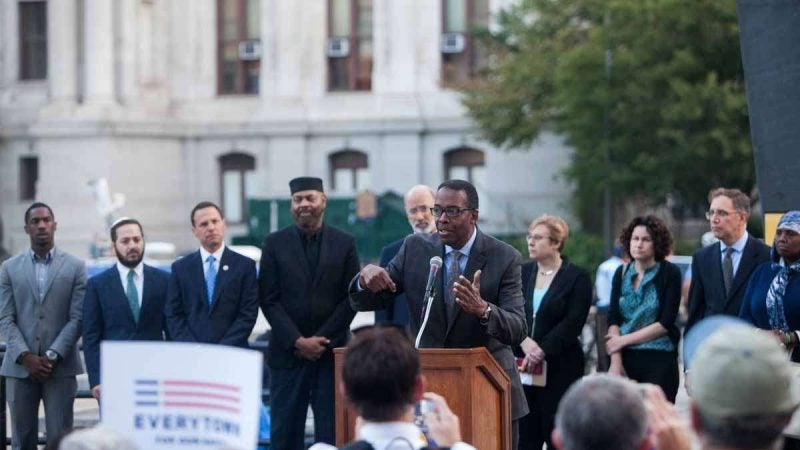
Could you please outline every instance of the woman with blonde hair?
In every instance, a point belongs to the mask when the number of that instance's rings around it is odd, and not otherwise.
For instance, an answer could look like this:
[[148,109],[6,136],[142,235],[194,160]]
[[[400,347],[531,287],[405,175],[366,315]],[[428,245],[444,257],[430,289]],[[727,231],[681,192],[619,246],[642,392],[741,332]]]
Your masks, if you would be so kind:
[[527,239],[529,256],[533,261],[522,266],[522,278],[525,310],[529,334],[515,351],[522,361],[521,370],[531,373],[543,373],[546,380],[543,386],[523,386],[531,413],[520,420],[520,450],[531,449],[541,450],[543,442],[549,450],[554,448],[550,440],[559,401],[571,384],[582,377],[584,369],[584,357],[579,337],[591,305],[592,289],[590,276],[585,270],[572,264],[562,253],[569,235],[569,227],[561,217],[542,215],[533,221],[529,227]]

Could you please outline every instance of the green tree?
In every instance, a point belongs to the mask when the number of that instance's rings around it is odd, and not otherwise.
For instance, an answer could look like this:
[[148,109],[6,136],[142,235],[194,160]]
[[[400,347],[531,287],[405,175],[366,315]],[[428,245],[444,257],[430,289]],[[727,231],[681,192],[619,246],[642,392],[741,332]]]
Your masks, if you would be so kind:
[[671,198],[683,205],[700,205],[711,187],[723,185],[751,189],[755,181],[734,0],[523,0],[499,16],[499,31],[491,34],[490,45],[493,63],[483,79],[465,87],[464,103],[486,139],[497,146],[509,149],[528,148],[542,131],[551,130],[562,135],[574,150],[573,162],[566,174],[576,184],[575,208],[586,230],[599,230],[603,189],[612,189],[617,210],[625,205],[656,206]]

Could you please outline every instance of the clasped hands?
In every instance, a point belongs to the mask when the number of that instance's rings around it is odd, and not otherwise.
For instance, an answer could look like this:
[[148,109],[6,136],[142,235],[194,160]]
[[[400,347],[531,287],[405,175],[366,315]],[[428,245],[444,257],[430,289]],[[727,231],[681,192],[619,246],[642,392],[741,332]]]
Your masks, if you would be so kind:
[[330,342],[330,340],[323,336],[316,336],[306,337],[300,336],[295,342],[295,351],[294,353],[296,357],[314,361],[318,360],[327,349]]
[[22,359],[21,363],[35,381],[41,382],[47,380],[52,375],[53,363],[45,357],[36,355],[32,353],[27,353]]
[[611,355],[619,352],[629,344],[624,336],[608,334],[605,336],[606,344],[606,351],[608,355]]
[[523,361],[522,370],[529,373],[533,373],[535,367],[545,360],[545,353],[535,341],[529,337],[526,337],[520,345],[525,355]]
[[[484,315],[489,304],[481,298],[480,291],[480,282],[481,270],[475,272],[472,282],[463,276],[459,277],[458,281],[454,283],[453,288],[455,295],[456,303],[467,313],[480,317]],[[359,285],[363,288],[375,293],[385,291],[396,292],[396,285],[384,268],[374,265],[367,265],[361,270],[359,278]]]

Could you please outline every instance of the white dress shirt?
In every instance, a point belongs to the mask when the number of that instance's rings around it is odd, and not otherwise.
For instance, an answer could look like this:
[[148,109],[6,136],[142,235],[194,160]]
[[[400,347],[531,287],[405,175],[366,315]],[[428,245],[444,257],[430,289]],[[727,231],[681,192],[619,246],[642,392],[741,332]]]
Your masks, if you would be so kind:
[[127,296],[128,284],[128,275],[131,270],[134,270],[134,284],[137,290],[139,307],[140,306],[141,308],[143,296],[143,263],[141,262],[135,267],[132,269],[126,266],[125,266],[118,261],[116,265],[123,288]]

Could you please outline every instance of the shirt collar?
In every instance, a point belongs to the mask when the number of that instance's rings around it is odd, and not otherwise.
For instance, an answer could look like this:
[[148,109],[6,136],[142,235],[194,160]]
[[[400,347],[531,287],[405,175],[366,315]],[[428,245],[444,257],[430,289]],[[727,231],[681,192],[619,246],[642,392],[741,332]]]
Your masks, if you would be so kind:
[[[477,227],[473,227],[471,238],[468,241],[462,248],[458,250],[464,256],[468,257],[470,253],[477,236]],[[452,251],[457,250],[448,245],[445,245],[445,255],[449,255]]]
[[[55,247],[53,247],[47,254],[45,258],[45,263],[48,264],[51,262],[55,253]],[[34,263],[41,261],[37,255],[35,253],[32,248],[29,248],[28,251],[31,258]]]
[[141,262],[136,266],[132,269],[124,265],[117,261],[116,266],[120,274],[127,276],[130,270],[133,270],[137,278],[141,278],[143,275],[143,263]]
[[[744,249],[749,235],[746,230],[741,237],[735,242],[730,246],[736,251],[734,252],[742,253]],[[724,242],[720,241],[720,249],[723,255],[728,247]]]
[[408,422],[383,422],[379,423],[373,422],[365,422],[359,430],[360,437],[366,441],[378,444],[384,443],[388,443],[397,438],[401,437],[409,440],[415,450],[427,446],[424,436],[419,428],[413,424]]
[[223,243],[218,250],[213,253],[208,252],[204,247],[200,247],[200,254],[202,263],[205,264],[207,260],[209,255],[213,255],[215,259],[215,263],[220,261],[223,253],[225,249],[225,244]]

